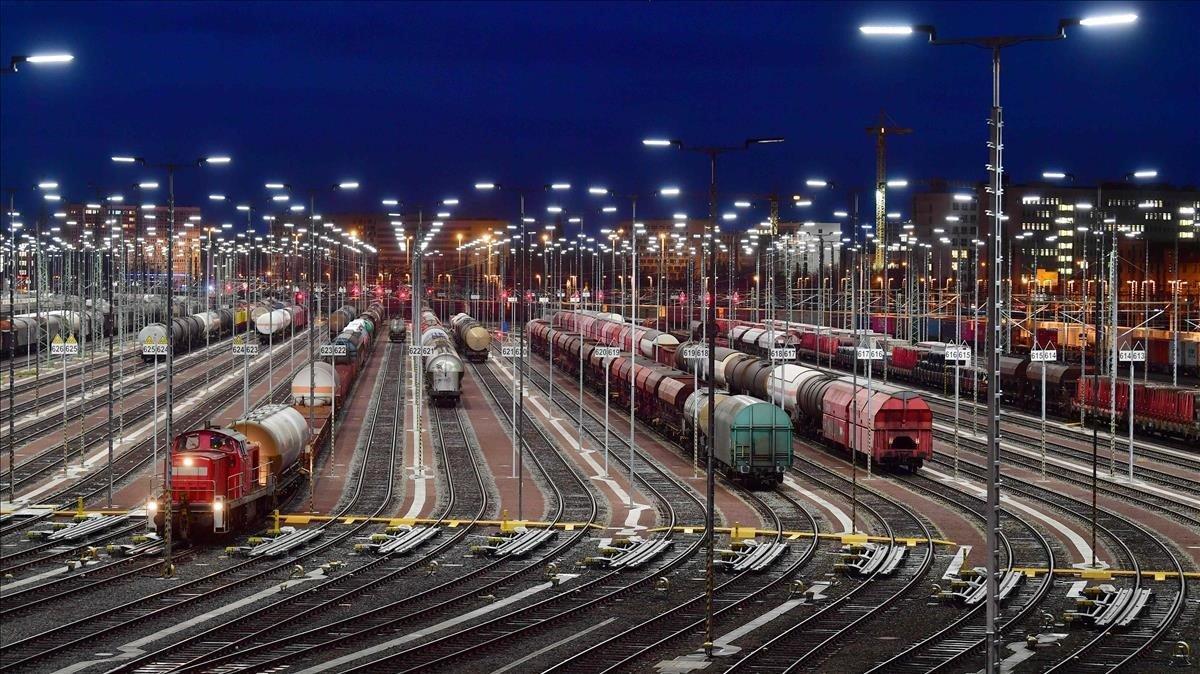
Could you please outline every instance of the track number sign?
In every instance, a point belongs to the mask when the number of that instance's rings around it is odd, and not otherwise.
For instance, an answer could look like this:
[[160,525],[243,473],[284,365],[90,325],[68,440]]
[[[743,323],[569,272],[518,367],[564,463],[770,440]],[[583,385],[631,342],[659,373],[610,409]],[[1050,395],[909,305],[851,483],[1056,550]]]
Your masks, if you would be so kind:
[[774,348],[770,349],[770,358],[773,360],[796,360],[796,349],[791,347],[786,347],[784,348]]
[[528,357],[528,346],[523,344],[503,344],[501,347],[501,352],[503,357],[513,358],[516,357]]
[[611,346],[598,346],[594,348],[594,352],[597,357],[604,359],[609,359],[618,357],[620,355],[620,351],[619,347]]
[[1146,358],[1146,354],[1145,350],[1120,350],[1119,355],[1120,362],[1145,362]]
[[684,358],[693,360],[702,359],[707,359],[709,356],[709,351],[707,346],[690,346],[684,348],[682,352]]
[[1030,353],[1030,358],[1031,362],[1053,362],[1057,360],[1057,352],[1053,349],[1033,349]]
[[345,356],[349,353],[346,344],[326,344],[320,346],[320,357],[330,357]]
[[427,357],[433,355],[433,346],[412,346],[409,350],[411,356],[423,356]]
[[857,358],[860,360],[882,360],[884,356],[882,348],[857,348]]

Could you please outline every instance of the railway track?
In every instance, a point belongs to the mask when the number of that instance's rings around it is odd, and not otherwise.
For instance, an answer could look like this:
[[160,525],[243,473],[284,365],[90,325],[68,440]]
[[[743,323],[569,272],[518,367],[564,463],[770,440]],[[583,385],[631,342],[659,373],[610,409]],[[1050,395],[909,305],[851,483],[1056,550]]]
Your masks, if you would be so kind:
[[[1129,585],[1134,591],[1149,587],[1149,581],[1143,577],[1143,572],[1162,571],[1175,574],[1174,579],[1167,577],[1159,584],[1154,585],[1155,595],[1132,627],[1126,630],[1118,630],[1114,624],[1096,630],[1094,637],[1066,656],[1047,671],[1112,671],[1135,661],[1162,638],[1172,628],[1182,611],[1188,588],[1181,561],[1160,535],[1125,517],[1104,508],[1096,508],[1097,531],[1109,540],[1115,553],[1125,558],[1114,562],[1136,572]],[[1070,517],[1084,519],[1080,514],[1089,512],[1090,504],[1029,482],[1005,482],[1004,491],[1045,505]],[[983,467],[971,461],[960,461],[960,465],[976,480],[985,480]]]
[[[706,599],[703,592],[669,609],[637,623],[556,663],[543,672],[626,672],[646,666],[646,659],[661,656],[664,649],[683,639],[703,637],[706,618]],[[783,542],[782,532],[807,530],[813,533],[806,546],[786,564],[780,561],[763,573],[741,572],[720,582],[714,589],[714,620],[737,620],[739,611],[752,610],[753,605],[780,590],[809,564],[819,546],[818,529],[815,518],[795,500],[781,492],[771,492],[765,499],[746,489],[742,494],[754,501],[762,512],[770,518],[777,533],[769,541],[775,543]],[[778,513],[786,509],[793,516],[783,517]]]
[[[1134,504],[1153,512],[1158,512],[1190,526],[1200,528],[1200,509],[1178,501],[1166,495],[1157,493],[1124,483],[1106,479],[1097,480],[1097,492]],[[1091,491],[1091,475],[1047,461],[1046,474],[1056,479],[1077,485]],[[1041,466],[1039,459],[1008,449],[1002,449],[1001,456],[1008,464],[1020,466],[1032,472],[1040,472]],[[960,436],[960,446],[977,455],[985,453],[985,443],[978,439]],[[936,429],[933,436],[948,441],[952,441],[952,435]],[[939,453],[946,454],[943,448]]]
[[[857,635],[862,626],[883,613],[900,599],[913,591],[926,576],[934,560],[933,537],[924,521],[907,507],[859,484],[857,491],[859,506],[873,517],[891,545],[905,545],[896,539],[911,538],[924,539],[924,543],[909,549],[908,557],[892,576],[883,576],[876,570],[858,585],[763,643],[730,666],[726,671],[767,672],[792,672],[819,665],[816,661],[835,644]],[[792,470],[829,491],[851,497],[845,490],[832,482],[850,482],[837,473],[796,453],[795,459],[806,466],[803,472],[794,464]],[[813,473],[824,473],[834,480],[823,480]]]
[[[1172,489],[1200,495],[1200,454],[1193,457],[1185,456],[1174,450],[1149,446],[1138,447],[1135,443],[1135,455],[1144,461],[1140,464],[1135,460],[1134,472],[1135,478]],[[1058,425],[1048,425],[1046,439],[1047,454],[1075,462],[1081,461],[1090,463],[1092,454],[1091,441],[1063,435]],[[1013,424],[1003,436],[1006,441],[1033,451],[1040,451],[1040,425],[1038,421],[1005,413],[1004,420]],[[1150,459],[1157,463],[1177,469],[1172,473],[1146,464],[1145,459]],[[943,422],[950,423],[954,419],[951,412],[937,411]],[[1118,443],[1118,450],[1123,456],[1128,446],[1127,441],[1121,439]],[[1106,439],[1099,449],[1106,455],[1108,446]],[[940,401],[935,403],[934,407],[940,407]]]
[[[510,587],[543,568],[543,562],[558,558],[579,542],[588,532],[584,525],[536,559],[518,562],[497,558],[431,587],[425,587],[413,594],[338,620],[291,635],[275,635],[271,639],[243,645],[237,652],[215,659],[191,662],[180,671],[261,671],[290,667],[292,662],[307,663],[325,660],[352,662],[366,648],[381,637],[394,634],[412,624],[445,615],[460,605],[476,601],[480,595]],[[529,433],[529,460],[543,475],[553,494],[555,506],[552,523],[563,521],[593,523],[597,515],[598,505],[588,486],[565,459],[539,433]],[[433,408],[431,416],[442,462],[449,467],[469,456],[479,505],[469,526],[457,528],[453,536],[417,560],[402,566],[403,571],[426,568],[436,557],[444,555],[455,545],[466,540],[474,525],[487,507],[486,488],[475,460],[476,451],[468,445],[462,409]],[[162,667],[151,666],[138,671],[165,671]]]
[[[417,671],[450,666],[463,657],[482,655],[540,630],[562,625],[595,606],[603,605],[647,585],[657,578],[683,564],[700,546],[702,539],[698,537],[686,549],[668,559],[655,561],[650,572],[638,571],[634,579],[624,578],[622,572],[610,570],[535,602],[414,646],[379,657],[367,663],[341,671],[360,672]],[[677,522],[679,502],[673,501],[672,496],[687,497],[695,507],[700,505],[697,497],[663,471],[646,481],[643,486],[658,503],[664,514],[664,520],[673,526]],[[534,460],[555,455],[567,466],[570,461],[531,419],[527,436],[529,457]],[[512,401],[509,389],[501,384],[487,365],[473,368],[505,417]],[[651,463],[645,470],[662,471]],[[660,484],[671,491],[665,493],[658,488]],[[536,376],[529,379],[536,384]]]
[[[86,456],[88,450],[108,441],[108,420],[103,420],[69,437],[62,443],[58,443],[15,465],[13,469],[13,481],[18,488],[37,480],[48,472],[61,467],[73,457]],[[44,434],[59,431],[63,423],[61,417],[47,417],[16,431],[17,443],[26,443]],[[149,399],[124,412],[125,423],[132,424],[151,418],[155,409],[154,400]],[[68,422],[97,411],[105,406],[108,400],[106,396],[100,396],[76,407],[68,416]],[[176,387],[175,394],[180,399],[205,386],[204,378],[197,376],[182,383]],[[152,377],[149,381],[132,384],[133,390],[125,393],[134,393],[151,388],[154,382]],[[211,363],[196,358],[179,373],[192,371],[197,365],[211,367]],[[159,386],[159,399],[165,397],[165,383]],[[229,350],[228,344],[216,353],[218,357]],[[159,381],[165,380],[165,369],[158,376]],[[64,444],[70,449],[64,454],[62,448]],[[255,373],[262,369],[256,365]]]
[[[98,638],[115,636],[148,620],[159,618],[174,610],[193,605],[227,591],[246,586],[256,581],[269,579],[280,572],[290,572],[299,561],[320,554],[345,541],[370,525],[370,520],[364,520],[344,529],[333,526],[336,518],[319,526],[334,532],[334,536],[326,536],[318,543],[304,548],[276,563],[264,563],[258,558],[252,558],[137,599],[63,624],[54,628],[0,647],[0,671],[25,670],[34,663],[63,653]],[[286,380],[276,386],[271,395],[271,401],[281,401],[290,396],[290,380]],[[368,480],[365,472],[360,474],[356,489]],[[240,391],[233,391],[226,400],[227,405]]]
[[[104,353],[103,372],[95,372],[91,363],[84,363],[68,370],[68,391],[78,391],[80,384],[76,377],[90,375],[84,382],[85,387],[89,389],[105,382],[108,376],[107,367],[107,352]],[[13,387],[14,398],[24,396],[30,393],[43,393],[57,390],[61,392],[61,371],[45,374],[34,381],[21,382]],[[131,350],[122,355],[118,352],[114,354],[113,371],[119,373],[122,369],[137,374],[143,364],[140,354]],[[18,418],[54,403],[54,398],[44,395],[39,395],[29,399],[16,401],[14,407]],[[0,398],[5,403],[0,412],[0,425],[6,426],[11,413],[8,403],[8,387],[7,382],[0,387]]]
[[[300,623],[311,624],[361,595],[386,587],[386,583],[423,566],[428,560],[467,534],[487,506],[486,494],[472,456],[463,477],[467,483],[465,490],[456,489],[451,475],[451,501],[441,514],[437,523],[452,515],[459,498],[474,511],[472,522],[415,561],[397,557],[380,556],[309,588],[281,596],[278,600],[145,655],[123,663],[112,671],[133,672],[192,670],[212,666],[232,654],[241,669],[255,669],[275,655],[275,642],[281,631]],[[391,353],[402,348],[389,345],[380,396],[371,416],[363,460],[358,467],[355,491],[350,495],[342,512],[375,511],[374,515],[386,514],[397,507],[395,487],[396,475],[403,475],[402,439],[404,432],[405,388],[401,385],[407,357]],[[442,461],[447,461],[447,446],[455,443],[449,440],[439,446]],[[294,638],[289,636],[286,641],[295,645]],[[324,633],[326,628],[317,628],[317,633]],[[465,450],[465,439],[458,447]]]
[[[86,548],[115,538],[118,534],[107,531],[100,532],[99,536],[73,546],[65,546],[52,540],[0,557],[0,566],[4,573],[13,573],[31,566],[52,561],[75,554]],[[39,503],[61,503],[81,500],[86,503],[96,496],[107,491],[110,466],[105,465],[62,489],[37,499]],[[153,459],[153,447],[154,437],[149,437],[115,457],[112,466],[114,485],[122,483],[126,479],[139,473],[148,461]],[[198,407],[177,419],[181,428],[189,428],[201,424],[213,412],[231,404],[240,394],[240,387],[231,384],[211,398],[201,402]],[[36,555],[42,552],[49,553],[34,560],[14,565],[14,561]],[[286,399],[286,393],[278,393],[284,388],[282,383],[274,394],[272,400]],[[260,377],[267,367],[265,363],[254,370],[251,376]],[[134,525],[120,528],[120,533],[131,533],[142,525]],[[6,530],[7,534],[33,522],[15,524]],[[160,431],[160,442],[166,447],[165,428]],[[290,385],[290,379],[284,383]]]
[[[997,623],[1001,634],[1006,634],[1020,625],[1044,600],[1052,587],[1056,556],[1053,544],[1027,521],[1005,509],[1000,516],[1000,536],[1006,573],[1016,567],[1048,568],[1048,573],[1025,581],[1026,588],[1002,604]],[[978,655],[986,644],[985,603],[979,603],[967,609],[954,621],[871,668],[868,672],[875,674],[910,672],[914,674],[941,671],[954,667],[973,667],[976,663],[963,663],[970,657]],[[923,476],[913,476],[902,480],[906,486],[970,513],[974,519],[985,522],[985,501],[952,485]]]

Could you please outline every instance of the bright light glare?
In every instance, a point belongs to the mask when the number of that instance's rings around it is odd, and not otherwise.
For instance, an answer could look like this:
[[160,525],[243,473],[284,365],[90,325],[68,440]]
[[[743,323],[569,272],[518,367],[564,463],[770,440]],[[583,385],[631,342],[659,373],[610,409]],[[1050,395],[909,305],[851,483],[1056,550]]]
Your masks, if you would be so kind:
[[251,207],[248,205],[238,205],[237,204],[236,209],[240,211],[249,211]]
[[677,187],[665,187],[660,190],[660,194],[664,196],[678,196],[680,193],[680,189]]
[[644,146],[657,147],[666,147],[671,145],[671,141],[666,139],[645,139],[642,141]]
[[1133,173],[1133,177],[1138,178],[1153,178],[1157,177],[1157,170],[1138,170]]
[[1085,18],[1080,21],[1080,25],[1087,26],[1103,26],[1127,24],[1135,22],[1138,18],[1136,14],[1128,13],[1127,14],[1107,15]]
[[898,187],[902,188],[908,186],[908,181],[904,179],[894,179],[892,180],[888,180],[886,184],[889,187]]
[[954,194],[954,200],[961,202],[970,201],[973,197],[969,194]]
[[159,186],[158,182],[150,181],[138,183],[138,187],[141,189],[157,189]]
[[550,189],[558,191],[570,190],[570,183],[554,183],[550,185]]
[[208,199],[215,201],[224,201],[226,197],[220,194],[210,194]]
[[1041,176],[1046,179],[1064,179],[1067,175],[1063,172],[1055,171],[1044,171]]
[[59,184],[53,181],[46,181],[42,182],[39,182],[37,186],[41,189],[54,189],[58,188]]
[[266,183],[265,186],[266,189],[283,189],[287,186],[283,183],[277,182],[273,182],[269,183]]
[[809,179],[805,181],[806,186],[811,187],[822,188],[827,186],[827,181],[819,179]]
[[231,162],[231,158],[228,156],[213,156],[205,159],[206,163],[213,164],[227,164]]
[[608,194],[608,189],[603,187],[589,187],[588,192],[594,195],[604,195]]
[[475,189],[480,190],[490,190],[495,189],[495,184],[490,182],[481,182],[474,185]]
[[458,205],[460,201],[456,198],[443,199],[442,203],[443,205],[450,206]]
[[359,187],[359,183],[354,181],[348,181],[346,182],[342,182],[337,185],[339,189],[347,190],[358,189]]
[[546,210],[550,213],[561,213],[563,209],[559,206],[549,206]]
[[615,206],[606,206],[602,208],[602,211],[606,213],[612,213],[617,211],[617,207]]
[[73,55],[64,53],[62,54],[51,54],[35,55],[27,57],[26,61],[33,64],[50,64],[67,63],[73,61]]
[[272,198],[273,201],[278,202],[285,202],[289,200],[289,197],[286,195],[274,195]]
[[398,200],[394,199],[383,199],[381,203],[386,206],[395,206],[399,204]]
[[862,34],[867,35],[907,36],[913,34],[913,28],[910,26],[894,26],[862,25],[859,29]]
[[114,156],[110,158],[113,162],[122,163],[133,163],[137,160],[135,157],[127,156]]
[[833,215],[837,218],[844,218],[848,216],[848,213],[845,211],[835,211]]

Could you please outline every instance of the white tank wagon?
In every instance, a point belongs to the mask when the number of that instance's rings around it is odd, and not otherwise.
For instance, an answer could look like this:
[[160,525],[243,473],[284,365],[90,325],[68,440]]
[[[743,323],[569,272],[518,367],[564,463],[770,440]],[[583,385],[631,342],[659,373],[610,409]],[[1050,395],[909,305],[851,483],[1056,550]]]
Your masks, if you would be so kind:
[[423,342],[432,349],[432,355],[425,357],[425,382],[432,401],[436,404],[456,405],[461,395],[461,382],[464,371],[463,362],[450,340],[442,336]]
[[[335,396],[340,392],[335,390],[335,383],[336,374],[334,365],[326,361],[318,361],[302,366],[292,380],[291,387],[292,401],[294,405],[309,407],[330,406],[335,400]],[[336,383],[339,387],[344,385],[348,382],[340,381]]]
[[289,337],[293,330],[302,330],[307,324],[307,314],[304,307],[291,305],[286,307],[273,310],[261,315],[255,322],[255,326],[258,333],[265,337],[271,336],[276,339]]
[[251,411],[247,416],[234,422],[232,427],[246,436],[247,440],[259,444],[259,463],[255,471],[260,485],[266,485],[273,478],[277,479],[282,475],[294,469],[309,440],[310,430],[304,416],[293,407],[282,404],[268,404]]

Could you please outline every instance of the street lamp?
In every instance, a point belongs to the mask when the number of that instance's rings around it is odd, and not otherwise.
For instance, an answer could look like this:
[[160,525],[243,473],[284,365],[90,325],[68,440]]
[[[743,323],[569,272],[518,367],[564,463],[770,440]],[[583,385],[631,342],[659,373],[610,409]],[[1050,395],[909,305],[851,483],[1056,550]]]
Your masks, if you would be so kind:
[[859,29],[864,35],[887,36],[908,36],[915,32],[927,33],[930,44],[937,46],[970,46],[990,50],[992,59],[992,108],[991,112],[988,168],[991,173],[992,216],[993,220],[990,271],[992,289],[987,321],[989,329],[988,360],[989,373],[988,410],[990,421],[987,434],[988,456],[986,515],[987,519],[986,664],[988,672],[1000,672],[1000,643],[996,623],[998,617],[999,521],[1000,498],[999,493],[1000,381],[999,373],[1000,321],[1002,300],[999,296],[1002,229],[1003,194],[1002,109],[1000,101],[1000,58],[1002,49],[1025,43],[1065,40],[1067,28],[1075,26],[1106,26],[1132,23],[1138,18],[1134,13],[1077,19],[1061,19],[1055,32],[1042,34],[939,39],[933,25],[903,26],[863,26]]
[[[714,505],[715,477],[712,450],[715,432],[715,386],[711,376],[715,372],[716,276],[717,194],[717,157],[722,154],[746,150],[755,145],[776,144],[784,142],[783,137],[758,137],[745,139],[740,145],[724,146],[689,146],[678,140],[645,139],[642,144],[649,147],[673,147],[679,150],[701,153],[708,157],[710,170],[709,203],[709,247],[708,251],[710,275],[714,279],[708,305],[708,370],[710,381],[708,400],[709,425],[706,464],[706,615],[704,649],[707,655],[711,658],[713,645],[714,535]],[[672,194],[662,190],[663,195],[679,194],[676,188]],[[636,244],[634,250],[635,278],[636,274]]]
[[26,63],[39,66],[46,65],[59,65],[70,63],[74,58],[73,54],[65,53],[53,53],[49,54],[25,55],[11,56],[10,65],[0,72],[3,74],[15,74],[19,70],[18,66]]
[[[167,299],[166,314],[168,321],[173,317],[174,277],[174,238],[175,212],[174,173],[181,168],[228,164],[232,160],[227,156],[216,156],[202,157],[188,163],[172,162],[151,165],[143,157],[119,155],[111,158],[114,163],[156,167],[166,170],[168,178],[167,270]],[[169,449],[164,464],[164,545],[165,549],[163,573],[167,576],[173,576],[171,522],[172,499],[171,486],[171,459]],[[169,444],[172,438],[173,406],[173,355],[174,343],[172,330],[168,329],[166,333],[167,344],[166,355],[166,370],[165,431]]]

